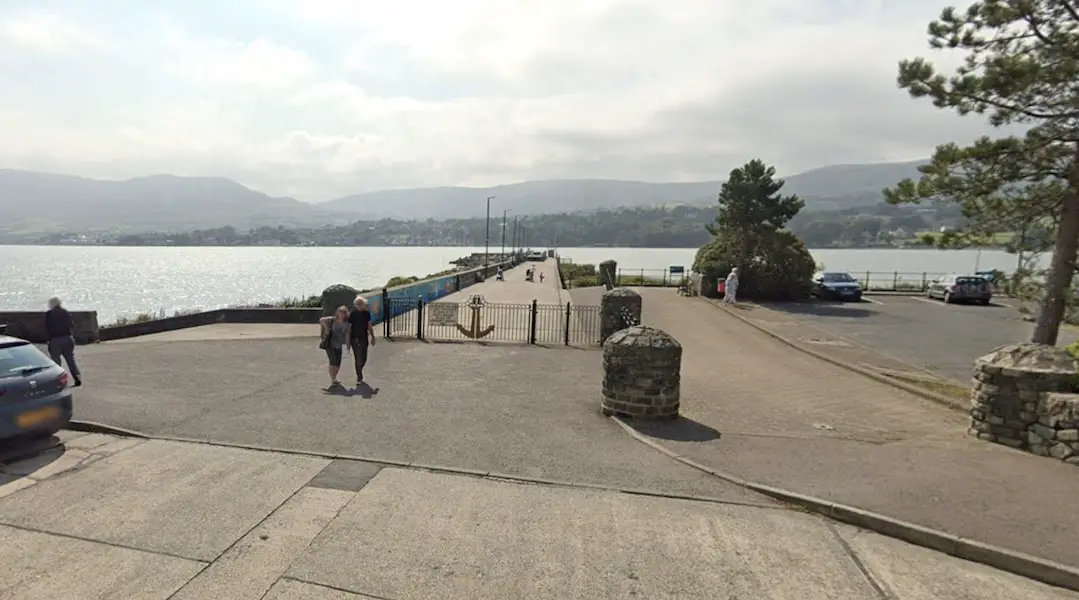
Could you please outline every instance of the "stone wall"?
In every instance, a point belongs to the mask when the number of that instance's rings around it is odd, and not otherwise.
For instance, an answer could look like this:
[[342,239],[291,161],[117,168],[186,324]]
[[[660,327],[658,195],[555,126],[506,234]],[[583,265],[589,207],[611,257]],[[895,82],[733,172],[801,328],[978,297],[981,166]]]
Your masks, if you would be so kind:
[[99,341],[106,341],[124,339],[176,330],[222,323],[248,323],[317,324],[322,309],[314,308],[230,308],[193,313],[136,323],[101,328],[99,332]]
[[1058,459],[1073,464],[1079,464],[1079,383],[1076,361],[1060,348],[1036,344],[1015,344],[1000,348],[975,361],[969,434],[984,440]]
[[674,338],[661,330],[645,326],[635,326],[618,331],[605,341],[603,349],[603,362],[604,376],[602,388],[601,410],[603,414],[623,417],[653,419],[674,418],[678,416],[680,404],[680,375],[682,347]]
[[614,288],[604,293],[601,299],[600,308],[600,341],[604,342],[616,332],[631,326],[639,325],[641,323],[642,303],[641,295],[628,288]]
[[[45,343],[47,339],[45,328],[45,311],[11,311],[9,312],[0,312],[0,325],[6,325],[6,335],[21,338],[34,343]],[[70,311],[74,326],[74,336],[78,344],[85,344],[99,341],[99,327],[96,311]]]

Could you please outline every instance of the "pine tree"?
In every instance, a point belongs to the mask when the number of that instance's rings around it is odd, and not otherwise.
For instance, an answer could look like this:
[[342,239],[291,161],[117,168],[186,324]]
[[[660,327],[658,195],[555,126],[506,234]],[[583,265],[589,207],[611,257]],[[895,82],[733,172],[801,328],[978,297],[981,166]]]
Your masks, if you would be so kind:
[[986,137],[965,148],[951,143],[938,147],[918,182],[906,180],[884,194],[893,203],[940,199],[959,203],[970,220],[973,233],[982,234],[1042,226],[1052,231],[1053,257],[1046,277],[1042,305],[1031,341],[1054,346],[1064,314],[1079,244],[1079,2],[1072,0],[982,0],[961,11],[949,6],[927,27],[931,49],[963,51],[965,59],[950,77],[939,73],[931,63],[919,57],[899,63],[898,85],[915,98],[929,97],[937,107],[960,113],[984,115],[992,126],[1021,126],[1026,134],[995,139]]

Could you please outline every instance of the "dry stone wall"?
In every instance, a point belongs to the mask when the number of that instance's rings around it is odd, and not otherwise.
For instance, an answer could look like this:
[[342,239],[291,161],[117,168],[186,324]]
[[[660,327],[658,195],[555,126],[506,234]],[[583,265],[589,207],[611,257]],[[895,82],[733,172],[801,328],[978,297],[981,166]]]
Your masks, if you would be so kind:
[[1060,348],[1036,344],[1015,344],[1000,348],[978,359],[975,363],[970,415],[971,419],[968,433],[981,439],[1079,465],[1079,381],[1076,361]]

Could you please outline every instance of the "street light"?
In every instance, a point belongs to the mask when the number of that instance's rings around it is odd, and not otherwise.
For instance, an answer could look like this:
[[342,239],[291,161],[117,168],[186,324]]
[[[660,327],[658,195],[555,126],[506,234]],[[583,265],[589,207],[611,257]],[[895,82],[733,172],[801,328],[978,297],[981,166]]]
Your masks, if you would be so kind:
[[495,196],[486,197],[486,220],[485,243],[484,268],[484,275],[486,278],[489,258],[489,233],[491,200],[495,198]]
[[514,218],[512,234],[512,241],[513,253],[516,258],[517,253],[518,239],[518,216],[515,216]]
[[500,262],[505,260],[505,256],[506,227],[507,225],[507,214],[509,209],[504,209],[503,214],[501,234],[501,239]]

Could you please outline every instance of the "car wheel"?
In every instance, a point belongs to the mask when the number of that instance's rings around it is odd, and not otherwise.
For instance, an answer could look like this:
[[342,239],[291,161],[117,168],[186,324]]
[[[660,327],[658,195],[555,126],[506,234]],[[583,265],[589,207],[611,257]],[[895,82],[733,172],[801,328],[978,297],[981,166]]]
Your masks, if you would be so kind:
[[990,299],[982,299],[978,301],[980,305],[986,306],[990,305],[991,301]]

